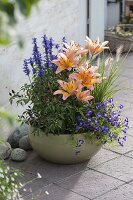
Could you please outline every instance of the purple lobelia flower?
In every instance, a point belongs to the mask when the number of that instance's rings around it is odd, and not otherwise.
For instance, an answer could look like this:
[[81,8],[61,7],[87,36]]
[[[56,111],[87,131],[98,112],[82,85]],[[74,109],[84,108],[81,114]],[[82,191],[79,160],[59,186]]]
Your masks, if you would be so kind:
[[[86,115],[83,119],[81,116],[78,116],[77,121],[77,125],[78,127],[77,132],[79,129],[80,133],[82,129],[82,131],[90,133],[90,135],[94,134],[97,139],[101,141],[102,144],[106,143],[107,141],[111,141],[117,140],[118,144],[122,146],[123,146],[125,141],[126,141],[126,136],[123,136],[123,134],[126,134],[128,127],[129,129],[128,122],[128,118],[125,118],[125,120],[121,119],[120,116],[120,112],[123,107],[121,104],[117,107],[119,108],[116,107],[112,98],[111,97],[108,101],[104,102],[95,103],[94,105],[90,104],[88,104],[88,111],[86,108]],[[120,132],[121,132],[121,137],[118,137]]]

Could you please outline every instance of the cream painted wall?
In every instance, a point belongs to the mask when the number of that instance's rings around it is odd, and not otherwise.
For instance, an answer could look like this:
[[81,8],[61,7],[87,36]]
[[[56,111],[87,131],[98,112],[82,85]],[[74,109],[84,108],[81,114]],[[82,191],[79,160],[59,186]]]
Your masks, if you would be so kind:
[[120,14],[120,5],[121,4],[117,3],[112,4],[114,3],[110,4],[107,6],[107,21],[106,28],[107,28],[117,25],[119,23],[120,19],[119,20]]
[[90,0],[90,17],[89,21],[90,27],[90,36],[92,39],[96,39],[98,36],[102,42],[104,39],[104,11],[105,1],[103,0]]
[[[20,23],[18,24],[17,29],[24,37],[25,45],[23,49],[19,49],[15,41],[8,47],[0,48],[0,71],[1,69],[0,78],[0,90],[1,94],[0,103],[1,106],[8,106],[8,92],[12,89],[18,89],[22,83],[26,81],[26,78],[22,72],[22,68],[23,60],[31,55],[32,49],[32,37],[37,37],[41,42],[41,37],[45,34],[54,38],[58,43],[65,34],[68,40],[74,40],[80,42],[85,38],[86,32],[86,25],[84,21],[85,19],[85,12],[82,10],[86,9],[84,4],[81,5],[81,0],[60,0],[60,4],[55,0],[42,0],[38,8],[39,9],[34,9],[32,16],[28,20],[20,19]],[[82,20],[81,18],[82,15]]]
[[[29,80],[25,76],[22,70],[23,60],[31,55],[32,51],[32,37],[37,37],[41,42],[41,37],[45,34],[54,38],[58,43],[64,35],[69,40],[74,40],[81,43],[84,39],[86,34],[86,0],[59,0],[61,1],[53,0],[41,0],[41,1],[37,9],[34,9],[31,17],[27,20],[20,17],[19,23],[16,29],[20,33],[24,36],[25,44],[24,49],[19,49],[15,41],[8,47],[0,48],[0,106],[6,107],[5,109],[13,113],[19,114],[24,109],[21,107],[16,107],[16,105],[10,106],[9,103],[9,96],[8,94],[11,89],[18,90],[22,84]],[[8,135],[8,131],[7,126],[3,134]],[[1,128],[1,133],[3,133]]]
[[[41,1],[37,9],[34,9],[31,17],[27,20],[19,16],[19,23],[16,28],[18,32],[22,34],[24,38],[25,44],[24,49],[19,49],[15,40],[9,47],[0,48],[0,106],[4,106],[6,110],[16,114],[20,114],[24,108],[20,107],[16,107],[16,105],[10,106],[9,101],[9,97],[8,93],[13,89],[18,90],[22,84],[28,81],[22,70],[23,62],[24,58],[29,58],[32,52],[32,38],[36,36],[39,40],[39,44],[41,41],[41,37],[45,34],[54,38],[58,43],[64,35],[68,40],[74,40],[79,43],[83,44],[86,35],[87,21],[87,0],[60,0],[57,4],[57,0],[41,0]],[[102,41],[104,37],[104,0],[90,0],[90,36],[94,40],[98,35]],[[5,126],[4,135],[8,135],[9,133],[7,126]],[[0,134],[3,134],[2,128]]]
[[79,22],[79,28],[80,36],[80,40],[79,40],[82,45],[84,42],[85,37],[87,32],[87,0],[79,0],[79,9],[80,13]]

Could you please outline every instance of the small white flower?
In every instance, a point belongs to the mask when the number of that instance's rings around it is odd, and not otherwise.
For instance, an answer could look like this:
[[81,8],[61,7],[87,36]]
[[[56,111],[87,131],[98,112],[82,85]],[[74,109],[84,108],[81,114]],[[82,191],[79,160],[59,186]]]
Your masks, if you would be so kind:
[[46,193],[44,194],[49,195],[49,192],[47,191],[44,192]]
[[37,178],[41,178],[43,177],[39,174],[41,173],[37,173]]
[[1,188],[3,190],[5,190],[5,186],[2,185]]
[[25,184],[19,183],[20,187],[23,187],[24,185]]
[[16,183],[14,187],[17,188],[18,188],[18,185]]
[[26,192],[27,191],[25,188],[22,190]]
[[16,172],[13,173],[15,174],[13,175],[18,176],[18,173]]
[[11,179],[14,183],[15,179],[12,177],[11,178]]
[[8,172],[10,169],[9,165],[7,168]]
[[8,194],[7,197],[8,200],[11,200],[12,196],[11,198],[11,195]]
[[19,193],[18,189],[14,189],[15,193]]
[[9,183],[9,179],[10,178],[6,177],[6,182]]
[[11,191],[12,190],[8,188],[7,190],[10,194]]
[[0,174],[0,178],[4,178],[4,176],[1,172]]
[[0,168],[0,172],[3,173],[3,169]]

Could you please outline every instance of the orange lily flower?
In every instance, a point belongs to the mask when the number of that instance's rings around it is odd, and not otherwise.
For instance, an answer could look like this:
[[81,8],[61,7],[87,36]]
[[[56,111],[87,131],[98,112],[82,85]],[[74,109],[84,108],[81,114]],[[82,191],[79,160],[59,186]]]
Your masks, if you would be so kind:
[[96,72],[98,68],[97,66],[93,66],[89,68],[88,67],[87,62],[85,66],[82,66],[79,68],[77,73],[74,73],[69,76],[69,80],[74,80],[72,79],[79,80],[80,80],[82,85],[85,87],[90,88],[88,89],[93,90],[93,86],[95,83],[99,83],[103,80],[100,78],[99,79],[100,75],[99,73],[94,73]]
[[77,81],[73,80],[69,82],[61,81],[63,80],[58,80],[59,85],[60,83],[61,88],[53,93],[55,94],[53,95],[62,94],[63,96],[63,100],[65,100],[70,96],[75,95],[78,90],[81,90],[82,86],[80,81]]
[[64,49],[63,47],[64,52],[58,54],[58,58],[57,59],[52,61],[52,63],[56,64],[58,68],[57,67],[56,74],[57,74],[66,69],[70,71],[73,67],[78,66],[80,63],[82,59],[83,61],[83,57],[85,57],[88,51],[89,50],[84,49],[84,48],[77,44],[73,41],[72,41],[69,46],[67,43],[63,43],[64,45]]
[[69,46],[67,43],[64,43],[64,51],[65,51],[67,56],[79,56],[81,53],[82,56],[87,54],[88,52],[85,48],[81,47],[78,43],[77,45],[74,41],[71,41]]
[[66,69],[70,71],[74,66],[75,68],[75,64],[76,66],[78,62],[76,57],[73,55],[67,55],[64,53],[60,53],[59,52],[58,57],[57,59],[52,61],[52,64],[53,62],[56,66],[57,64],[58,69],[57,67],[56,74],[57,74]]
[[88,90],[84,91],[80,91],[80,89],[76,94],[77,99],[79,100],[87,103],[89,101],[94,98],[94,97],[90,95],[90,91]]
[[105,46],[110,42],[106,41],[102,43],[101,44],[98,37],[96,41],[92,41],[87,35],[86,37],[86,41],[85,39],[86,43],[85,48],[89,50],[87,51],[91,51],[89,52],[93,55],[101,53],[104,49],[109,49],[109,47]]

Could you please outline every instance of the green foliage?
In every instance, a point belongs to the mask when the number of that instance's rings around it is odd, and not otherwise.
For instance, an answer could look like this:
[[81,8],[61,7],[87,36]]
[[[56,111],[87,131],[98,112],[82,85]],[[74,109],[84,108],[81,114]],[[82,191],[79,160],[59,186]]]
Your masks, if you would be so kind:
[[116,60],[108,61],[110,62],[109,65],[106,65],[106,62],[107,58],[102,58],[99,63],[99,72],[103,78],[103,80],[100,84],[96,84],[93,91],[92,90],[92,94],[94,97],[94,101],[96,102],[100,102],[105,101],[114,96],[114,94],[118,92],[120,89],[120,85],[118,80],[120,72],[120,64]]
[[[31,13],[32,7],[38,3],[40,1],[38,0],[16,0],[12,1],[8,0],[0,0],[0,45],[8,45],[11,41],[11,39],[10,30],[12,26],[16,25],[17,21],[16,12],[18,8],[22,16],[28,17]],[[22,46],[21,43],[20,39],[18,42],[19,42],[20,46]]]
[[16,4],[17,3],[22,14],[27,17],[30,15],[32,6],[33,5],[37,4],[39,0],[23,0],[19,1],[21,0],[16,0]]
[[[71,97],[66,101],[62,100],[62,96],[55,96],[54,97],[53,92],[57,90],[59,86],[58,85],[57,80],[62,77],[60,77],[61,75],[57,75],[51,70],[49,69],[45,71],[45,75],[42,79],[37,75],[33,77],[32,83],[28,84],[25,84],[25,85],[21,87],[20,92],[16,92],[12,91],[10,94],[11,98],[10,99],[10,103],[12,103],[17,97],[17,102],[16,100],[17,105],[28,105],[28,107],[20,117],[20,119],[25,119],[25,121],[35,127],[37,127],[43,130],[46,134],[50,133],[57,134],[63,134],[68,131],[72,133],[75,133],[75,128],[76,118],[77,114],[82,114],[83,106],[82,102],[80,102],[73,97]],[[65,72],[63,75],[67,77]]]
[[16,119],[16,118],[7,112],[5,111],[1,108],[0,109],[0,120],[6,120],[10,125],[14,125],[13,124]]

